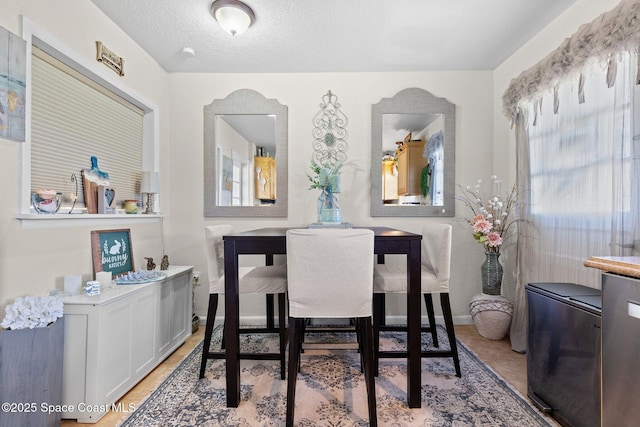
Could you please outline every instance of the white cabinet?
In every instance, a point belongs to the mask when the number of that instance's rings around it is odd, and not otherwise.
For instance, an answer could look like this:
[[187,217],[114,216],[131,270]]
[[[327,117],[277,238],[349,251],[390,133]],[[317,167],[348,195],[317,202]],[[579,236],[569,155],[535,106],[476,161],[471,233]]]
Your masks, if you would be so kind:
[[97,296],[78,295],[64,298],[65,335],[63,373],[63,418],[72,418],[84,423],[95,423],[110,410],[112,405],[146,375],[167,357],[191,335],[192,310],[192,267],[170,267],[164,280],[138,285],[120,285]]

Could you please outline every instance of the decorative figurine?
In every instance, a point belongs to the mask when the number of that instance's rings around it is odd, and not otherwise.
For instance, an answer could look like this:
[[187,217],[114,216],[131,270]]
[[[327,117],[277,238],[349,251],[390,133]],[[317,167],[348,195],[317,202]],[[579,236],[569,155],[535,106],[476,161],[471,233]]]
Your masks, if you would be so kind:
[[167,270],[169,266],[169,262],[168,255],[164,255],[161,262],[161,266],[160,269],[163,270]]
[[71,174],[71,182],[76,184],[75,185],[75,192],[70,193],[68,197],[72,204],[71,208],[68,213],[71,214],[75,206],[78,196],[78,182],[77,178],[75,174]]
[[99,281],[87,281],[83,289],[85,292],[87,296],[92,296],[99,295],[101,292],[101,286]]
[[[109,180],[109,174],[99,169],[98,164],[98,160],[96,156],[91,156],[90,158],[91,164],[91,168],[88,172],[94,176],[98,179],[105,180]],[[108,183],[105,185],[109,185]]]
[[83,181],[83,188],[85,200],[85,206],[88,214],[98,214],[98,186],[110,186],[109,177],[108,173],[101,171],[98,166],[98,160],[96,156],[91,156],[91,169],[82,169],[81,174]]
[[153,262],[153,258],[151,257],[145,257],[145,258],[147,261],[147,267],[146,265],[147,270],[154,270],[156,266],[157,265]]

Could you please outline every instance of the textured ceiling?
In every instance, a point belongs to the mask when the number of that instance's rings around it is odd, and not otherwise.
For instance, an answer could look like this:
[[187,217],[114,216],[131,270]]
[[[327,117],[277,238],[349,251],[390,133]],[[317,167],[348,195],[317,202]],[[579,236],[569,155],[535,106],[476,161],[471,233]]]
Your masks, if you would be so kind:
[[[534,35],[577,0],[293,0],[245,1],[255,12],[256,20],[246,33],[233,37],[222,30],[210,14],[211,0],[91,0],[159,63],[167,72],[227,72],[231,73],[423,71],[446,70],[493,70]],[[196,55],[192,57],[181,53],[183,47],[193,48]]]

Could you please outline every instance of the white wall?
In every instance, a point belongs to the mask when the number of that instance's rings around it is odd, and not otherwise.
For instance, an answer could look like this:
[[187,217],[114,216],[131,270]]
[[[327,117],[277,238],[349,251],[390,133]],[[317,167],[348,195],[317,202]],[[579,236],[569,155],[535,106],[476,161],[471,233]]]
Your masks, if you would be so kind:
[[[0,25],[21,36],[19,16],[23,14],[88,59],[95,59],[95,41],[100,40],[125,59],[125,76],[119,79],[149,100],[160,106],[160,166],[166,252],[172,264],[190,264],[202,272],[203,284],[207,283],[203,227],[208,224],[230,222],[240,231],[263,226],[302,226],[314,221],[317,191],[309,190],[306,177],[311,153],[311,121],[322,96],[329,90],[336,94],[349,121],[349,158],[361,167],[344,171],[341,201],[344,219],[357,225],[385,225],[419,233],[423,221],[444,221],[454,224],[454,234],[451,297],[454,316],[464,320],[471,297],[480,291],[479,267],[483,257],[481,248],[473,241],[467,224],[452,218],[370,218],[369,213],[369,178],[372,105],[408,87],[423,88],[456,104],[456,182],[465,185],[495,173],[509,181],[515,178],[513,133],[502,113],[501,97],[510,80],[554,49],[581,24],[614,7],[617,0],[581,0],[493,72],[338,73],[264,74],[167,74],[145,53],[88,1],[3,0]],[[253,89],[289,107],[289,217],[281,219],[219,219],[203,217],[203,106],[218,99],[241,87]],[[14,216],[18,211],[20,147],[18,143],[0,139],[0,174],[5,190],[0,208],[0,306],[19,296],[40,294],[55,286],[65,274],[92,274],[89,231],[103,227],[83,226],[38,230],[23,230]],[[143,256],[160,257],[161,224],[124,224],[132,233],[136,265],[143,265]],[[197,312],[202,315],[206,313],[207,285],[197,289],[196,302]],[[243,313],[250,315],[261,311],[262,303],[260,299],[243,306]],[[507,268],[504,288],[508,297],[512,292],[512,279]],[[400,302],[395,300],[392,309],[402,312]]]
[[[348,120],[348,160],[358,163],[358,167],[345,169],[342,178],[342,192],[340,196],[343,220],[358,225],[374,225],[395,227],[413,232],[420,232],[424,221],[450,222],[454,225],[454,246],[451,291],[453,316],[468,316],[468,301],[481,290],[479,270],[483,257],[482,248],[473,240],[469,226],[453,218],[370,218],[370,180],[371,106],[385,97],[390,97],[409,86],[423,88],[456,104],[456,182],[473,184],[480,177],[488,178],[492,173],[492,108],[492,72],[419,72],[411,73],[192,74],[170,74],[171,157],[173,174],[180,173],[181,179],[170,181],[169,202],[173,208],[171,216],[166,220],[167,239],[174,261],[192,264],[203,273],[203,284],[207,284],[204,242],[204,226],[216,223],[231,223],[239,231],[268,226],[304,226],[316,220],[317,190],[309,190],[306,174],[310,172],[312,117],[317,113],[322,96],[329,90],[336,95]],[[283,219],[229,219],[203,218],[203,107],[216,99],[224,98],[233,91],[242,88],[253,89],[288,106],[289,140],[289,216]],[[261,312],[263,305],[261,296],[241,305],[241,315]],[[205,315],[208,288],[204,286],[197,290],[196,305],[198,314]],[[398,310],[400,305],[397,300],[393,307]]]
[[[56,286],[62,288],[62,276],[70,274],[83,274],[86,281],[93,273],[90,240],[90,231],[97,229],[130,228],[133,241],[134,259],[136,266],[145,267],[144,256],[150,256],[159,261],[161,257],[161,223],[139,224],[125,222],[114,225],[84,225],[60,228],[34,229],[22,229],[20,221],[13,217],[19,212],[20,143],[0,138],[0,179],[3,184],[2,202],[0,206],[0,308],[19,296],[44,294]],[[101,67],[96,61],[96,41],[101,40],[108,48],[125,58],[125,77],[119,77],[109,70],[113,77],[133,89],[147,100],[159,106],[161,110],[160,137],[160,169],[163,188],[167,188],[171,175],[168,145],[169,125],[168,114],[168,84],[167,75],[154,61],[126,36],[89,1],[65,0],[46,1],[40,0],[2,0],[0,19],[0,25],[21,37],[20,15],[24,15],[35,25],[44,30],[79,54]],[[86,165],[78,165],[78,169],[91,166],[88,158]],[[0,317],[5,317],[2,309]]]

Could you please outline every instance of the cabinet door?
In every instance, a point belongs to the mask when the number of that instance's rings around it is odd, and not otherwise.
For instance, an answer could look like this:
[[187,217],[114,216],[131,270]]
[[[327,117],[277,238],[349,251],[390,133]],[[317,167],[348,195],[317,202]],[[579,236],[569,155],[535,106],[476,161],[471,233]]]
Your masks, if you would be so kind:
[[130,356],[132,351],[133,331],[131,324],[133,320],[132,316],[134,309],[131,299],[127,298],[102,306],[99,314],[100,318],[98,354],[98,362],[96,366],[97,385],[96,390],[97,401],[101,403],[108,403],[112,402],[121,395],[123,390],[128,390],[129,386],[132,381],[132,373]]
[[425,142],[421,141],[412,141],[406,143],[397,150],[398,174],[398,195],[410,196],[411,195],[421,195],[421,190],[420,181],[422,170],[427,164],[427,160],[423,156]]
[[276,179],[275,172],[276,172],[275,159],[268,157],[254,157],[254,173],[255,179],[254,183],[255,187],[255,198],[263,200],[275,200]]
[[422,170],[427,164],[427,161],[422,157],[424,143],[420,146],[411,146],[409,153],[409,162],[407,177],[407,195],[421,195],[421,185],[420,185]]
[[398,180],[397,171],[394,171],[396,161],[382,161],[382,197],[383,201],[392,200],[398,199]]
[[129,297],[113,301],[100,307],[100,318],[97,373],[98,382],[97,403],[110,403],[116,400],[128,390],[144,375],[152,370],[156,363],[155,346],[156,293],[154,287],[147,287],[140,292],[136,292]]
[[157,307],[156,300],[156,292],[152,292],[153,288],[148,291],[137,295],[133,304],[131,330],[132,340],[132,371],[135,376],[145,375],[152,370],[157,359],[154,349],[156,348],[155,342],[156,338],[155,333],[156,324],[155,323]]
[[173,344],[175,344],[190,333],[191,327],[191,322],[190,307],[188,306],[189,300],[188,296],[190,291],[189,278],[187,275],[182,275],[174,278],[172,285],[172,301],[171,324],[171,339]]
[[409,168],[407,151],[403,150],[398,152],[397,158],[398,174],[397,187],[398,191],[398,195],[405,195],[407,192],[407,187],[408,179],[407,181],[408,173],[408,166]]
[[162,281],[159,294],[159,309],[156,323],[157,331],[157,339],[158,343],[157,352],[157,356],[161,358],[169,349],[172,343],[171,327],[172,319],[172,278]]
[[181,344],[191,333],[192,302],[191,283],[191,270],[182,273],[167,279],[162,282],[159,294],[159,310],[156,323],[157,327],[158,346],[156,353],[161,360]]

